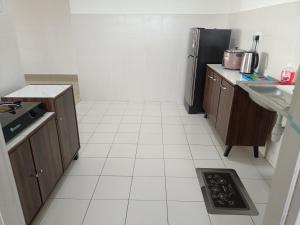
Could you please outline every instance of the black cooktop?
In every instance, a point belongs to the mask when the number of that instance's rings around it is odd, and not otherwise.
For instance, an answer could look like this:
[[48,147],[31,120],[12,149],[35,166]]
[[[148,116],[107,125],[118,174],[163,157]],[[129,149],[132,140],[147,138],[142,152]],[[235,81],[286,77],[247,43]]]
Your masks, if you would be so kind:
[[33,123],[45,113],[45,111],[42,107],[42,104],[39,102],[23,102],[9,103],[1,102],[0,105],[0,121],[4,136],[6,143],[18,134],[27,127]]

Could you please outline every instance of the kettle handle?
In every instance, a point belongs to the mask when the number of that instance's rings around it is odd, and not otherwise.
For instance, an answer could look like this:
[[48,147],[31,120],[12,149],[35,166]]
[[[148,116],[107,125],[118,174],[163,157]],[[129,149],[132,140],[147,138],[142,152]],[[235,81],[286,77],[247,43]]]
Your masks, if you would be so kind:
[[256,51],[255,54],[253,65],[253,69],[256,69],[258,67],[259,63],[259,55]]

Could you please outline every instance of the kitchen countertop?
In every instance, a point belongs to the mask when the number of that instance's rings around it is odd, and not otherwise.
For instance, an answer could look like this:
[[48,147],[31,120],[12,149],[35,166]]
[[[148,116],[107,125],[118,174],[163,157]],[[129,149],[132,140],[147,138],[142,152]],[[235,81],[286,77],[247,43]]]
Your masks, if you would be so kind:
[[11,140],[6,144],[6,150],[9,151],[26,139],[34,130],[46,121],[52,116],[56,113],[52,112],[46,112],[43,116],[36,121],[28,127],[25,129],[19,134]]
[[8,97],[23,98],[54,98],[56,97],[71,86],[72,85],[28,85],[23,88],[16,91],[10,94],[5,96],[5,97],[10,98]]
[[237,85],[239,81],[245,81],[242,76],[242,74],[238,71],[240,70],[232,70],[226,69],[220,64],[207,64],[207,66],[213,70],[221,75],[229,82],[234,85]]

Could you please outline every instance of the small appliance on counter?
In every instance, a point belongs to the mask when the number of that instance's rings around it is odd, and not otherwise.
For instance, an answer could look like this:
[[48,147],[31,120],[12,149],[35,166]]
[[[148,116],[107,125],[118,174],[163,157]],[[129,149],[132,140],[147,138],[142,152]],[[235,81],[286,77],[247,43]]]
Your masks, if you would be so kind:
[[283,69],[281,73],[281,82],[280,80],[279,84],[284,85],[293,85],[293,83],[295,76],[296,73],[292,65],[293,64],[289,64],[284,68]]
[[245,51],[245,50],[240,49],[237,47],[236,47],[232,49],[229,49],[224,52],[223,63],[222,63],[224,68],[226,69],[235,70],[240,70],[242,61]]
[[240,71],[241,73],[246,74],[250,74],[254,73],[255,69],[258,67],[259,63],[259,55],[256,51],[259,40],[259,35],[256,35],[255,34],[253,43],[252,48],[250,51],[245,52],[243,57],[242,60]]
[[13,138],[23,130],[32,124],[38,119],[44,115],[46,111],[42,107],[42,103],[36,102],[22,102],[19,101],[15,102],[0,102],[0,121],[6,143]]

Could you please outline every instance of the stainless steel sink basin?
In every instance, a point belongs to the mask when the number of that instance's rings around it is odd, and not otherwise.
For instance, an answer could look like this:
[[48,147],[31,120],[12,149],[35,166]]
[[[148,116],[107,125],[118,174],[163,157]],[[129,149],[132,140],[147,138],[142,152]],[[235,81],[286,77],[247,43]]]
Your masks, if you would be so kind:
[[291,102],[292,96],[291,92],[286,91],[285,89],[293,88],[292,86],[290,87],[285,87],[284,89],[284,86],[278,85],[271,83],[257,83],[241,82],[240,81],[239,86],[248,92],[251,99],[259,105],[271,111],[273,111],[277,112],[281,115],[286,117],[288,113]]
[[279,89],[275,86],[276,87],[272,86],[251,86],[249,85],[250,88],[255,91],[265,95],[273,96],[278,97],[283,95],[283,91]]

